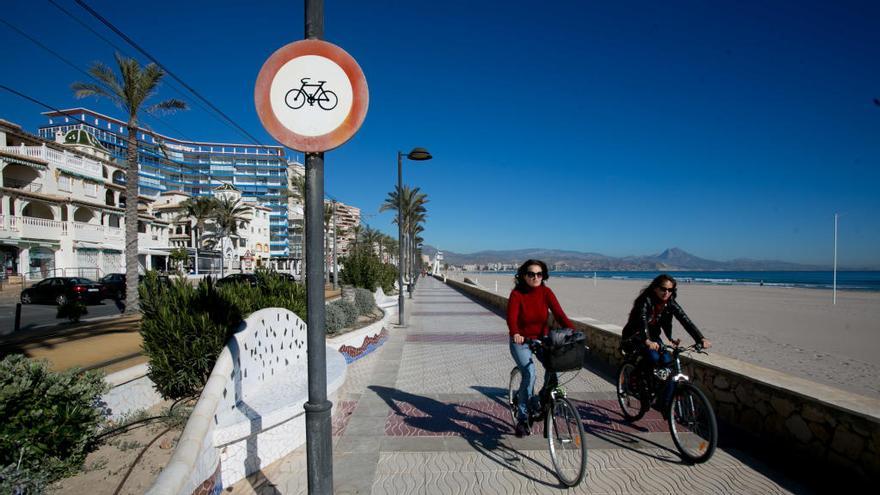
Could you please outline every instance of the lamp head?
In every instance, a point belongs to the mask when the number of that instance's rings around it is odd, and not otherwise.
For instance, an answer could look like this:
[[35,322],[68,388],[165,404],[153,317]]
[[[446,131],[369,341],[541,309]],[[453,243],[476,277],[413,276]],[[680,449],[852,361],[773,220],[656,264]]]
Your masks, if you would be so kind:
[[414,148],[406,155],[409,160],[419,161],[423,161],[432,159],[432,155],[425,148],[418,147]]

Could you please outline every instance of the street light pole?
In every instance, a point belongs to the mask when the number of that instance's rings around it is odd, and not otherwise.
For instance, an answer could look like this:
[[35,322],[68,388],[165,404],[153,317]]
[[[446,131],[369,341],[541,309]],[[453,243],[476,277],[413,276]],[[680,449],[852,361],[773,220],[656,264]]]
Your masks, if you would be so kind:
[[337,222],[336,218],[337,212],[337,207],[338,203],[334,200],[332,204],[333,206],[332,218],[333,230],[333,288],[335,291],[338,287],[338,268],[337,245]]
[[404,303],[403,269],[408,265],[404,261],[404,254],[405,250],[404,243],[403,210],[402,162],[402,159],[405,155],[409,160],[418,161],[424,161],[432,159],[432,155],[424,148],[415,147],[407,154],[398,151],[397,155],[398,175],[397,200],[398,222],[398,242],[399,246],[398,253],[398,286],[399,326],[405,326]]
[[403,257],[404,253],[403,236],[403,200],[402,196],[403,192],[402,187],[402,161],[403,153],[398,151],[397,155],[398,177],[397,197],[398,229],[399,252],[398,261],[398,292],[399,326],[405,326],[404,304],[403,267],[404,269]]

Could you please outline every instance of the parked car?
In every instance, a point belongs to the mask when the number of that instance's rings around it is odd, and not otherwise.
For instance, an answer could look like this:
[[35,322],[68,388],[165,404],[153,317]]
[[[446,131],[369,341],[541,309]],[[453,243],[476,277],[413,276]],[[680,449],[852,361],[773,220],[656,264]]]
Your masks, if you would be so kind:
[[218,280],[217,280],[216,284],[219,286],[238,283],[245,284],[252,286],[257,286],[257,279],[256,275],[247,273],[236,273],[234,274],[230,274]]
[[[104,286],[104,293],[106,298],[110,298],[116,300],[120,300],[125,299],[127,286],[125,280],[125,273],[112,273],[106,275],[99,280]],[[158,282],[163,285],[170,285],[171,282],[169,276],[160,274],[158,277]],[[143,281],[144,275],[140,274],[138,277],[139,284]]]
[[21,304],[29,304],[37,302],[47,302],[61,305],[69,301],[74,300],[90,303],[99,303],[105,298],[103,285],[86,278],[78,277],[52,277],[43,280],[21,292]]

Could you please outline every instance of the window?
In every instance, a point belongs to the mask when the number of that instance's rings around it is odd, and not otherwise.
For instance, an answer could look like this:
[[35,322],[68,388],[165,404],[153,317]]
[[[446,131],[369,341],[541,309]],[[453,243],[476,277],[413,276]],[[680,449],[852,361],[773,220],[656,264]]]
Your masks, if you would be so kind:
[[83,181],[83,186],[86,196],[91,197],[97,197],[98,187],[96,183],[91,182]]
[[58,189],[62,191],[71,192],[71,180],[69,176],[60,175],[58,179]]

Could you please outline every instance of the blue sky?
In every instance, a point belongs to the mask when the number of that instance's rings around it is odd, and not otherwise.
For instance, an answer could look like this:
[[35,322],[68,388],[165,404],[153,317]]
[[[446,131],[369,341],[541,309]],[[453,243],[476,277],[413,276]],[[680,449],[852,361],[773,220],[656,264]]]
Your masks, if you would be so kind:
[[[361,131],[345,146],[326,155],[326,190],[336,198],[363,208],[366,223],[395,234],[391,212],[378,214],[378,207],[396,182],[396,151],[422,145],[434,153],[434,161],[404,164],[404,182],[421,187],[430,197],[426,242],[454,252],[535,247],[582,250],[618,256],[652,254],[674,245],[702,257],[722,260],[744,257],[831,264],[834,212],[840,212],[839,252],[841,265],[880,267],[880,110],[871,100],[880,97],[880,2],[654,2],[518,1],[327,0],[324,38],[346,49],[359,61],[370,86],[370,109]],[[86,0],[92,6],[265,144],[273,143],[253,110],[253,85],[262,63],[278,47],[303,37],[302,2],[160,1],[139,4]],[[60,108],[83,105],[114,116],[123,115],[105,102],[73,99],[69,85],[85,77],[0,22],[0,41],[4,54],[0,82]],[[0,17],[50,47],[84,70],[95,60],[111,63],[114,49],[45,0],[7,1]],[[245,142],[247,138],[194,104],[192,111],[147,122],[159,133],[193,140]],[[0,90],[0,117],[19,123],[32,133],[44,121],[39,107]],[[53,0],[131,55],[136,52],[70,0]],[[164,85],[160,96],[195,100]]]

